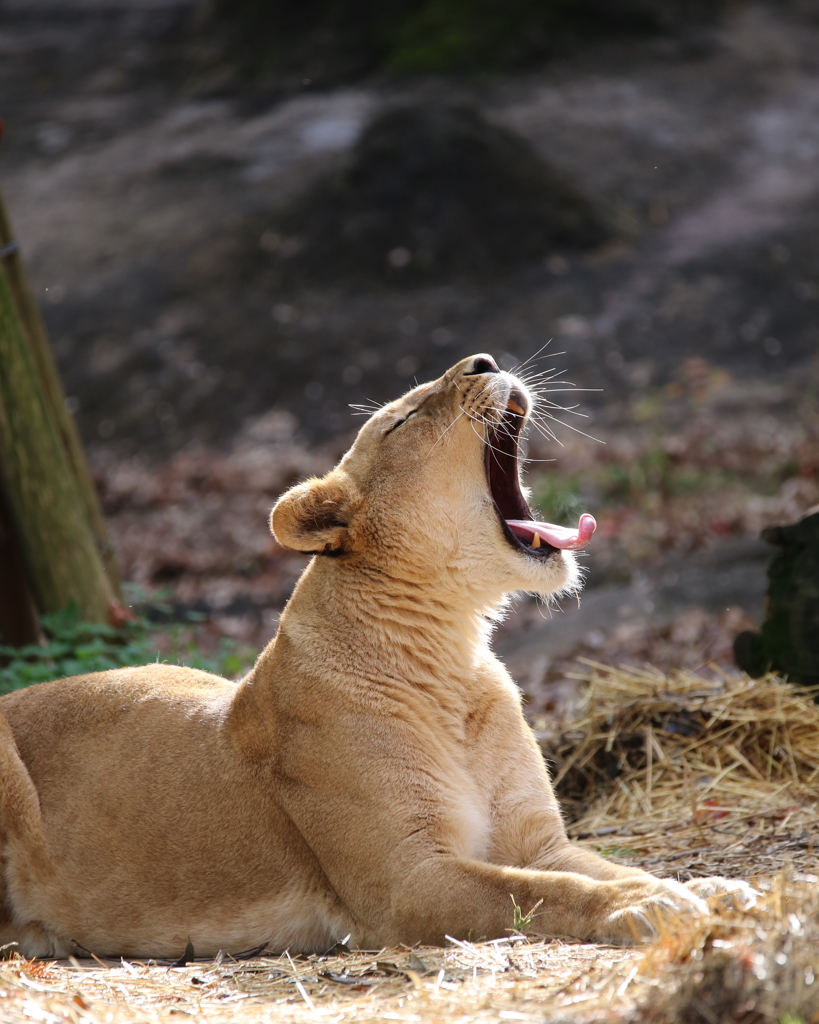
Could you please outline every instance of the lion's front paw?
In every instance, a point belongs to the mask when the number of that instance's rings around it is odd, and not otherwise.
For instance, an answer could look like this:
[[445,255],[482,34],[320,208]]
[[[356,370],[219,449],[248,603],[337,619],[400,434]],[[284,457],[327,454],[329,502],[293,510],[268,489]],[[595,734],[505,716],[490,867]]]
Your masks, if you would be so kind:
[[712,908],[720,908],[744,911],[751,909],[755,904],[760,893],[744,881],[719,877],[693,879],[685,883],[686,888],[702,899],[707,901]]
[[688,919],[705,916],[709,913],[708,904],[696,894],[678,882],[651,878],[640,878],[606,883],[611,894],[608,910],[595,936],[596,940],[619,945],[633,945],[651,940],[658,935],[665,924],[673,924],[681,919]]

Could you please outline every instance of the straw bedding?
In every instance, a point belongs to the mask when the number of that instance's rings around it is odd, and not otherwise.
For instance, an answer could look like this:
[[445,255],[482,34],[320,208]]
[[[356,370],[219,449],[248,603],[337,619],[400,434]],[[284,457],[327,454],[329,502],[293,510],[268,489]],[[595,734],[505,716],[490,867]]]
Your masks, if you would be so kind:
[[625,862],[644,865],[657,874],[697,875],[719,873],[755,879],[762,898],[749,913],[723,912],[701,924],[669,921],[655,944],[633,951],[553,939],[528,940],[516,935],[495,942],[453,943],[445,948],[350,953],[338,948],[323,957],[257,956],[244,962],[227,957],[180,966],[88,960],[52,964],[11,959],[0,966],[0,1023],[121,1024],[180,1021],[354,1021],[567,1021],[626,1020],[647,1024],[790,1021],[794,1024],[819,1024],[819,888],[813,844],[819,837],[815,799],[819,792],[819,710],[810,693],[771,677],[756,681],[728,676],[702,677],[588,665],[585,695],[577,717],[557,730],[537,722],[575,837]]
[[578,677],[586,685],[578,715],[558,733],[544,729],[545,722],[535,722],[547,759],[553,762],[553,779],[573,836],[626,863],[644,866],[655,874],[682,876],[776,874],[786,861],[807,870],[815,863],[816,801],[819,796],[819,706],[813,701],[816,691],[788,684],[773,675],[758,680],[715,672],[710,680],[686,671],[665,675],[653,669],[614,669],[588,661],[588,671]]

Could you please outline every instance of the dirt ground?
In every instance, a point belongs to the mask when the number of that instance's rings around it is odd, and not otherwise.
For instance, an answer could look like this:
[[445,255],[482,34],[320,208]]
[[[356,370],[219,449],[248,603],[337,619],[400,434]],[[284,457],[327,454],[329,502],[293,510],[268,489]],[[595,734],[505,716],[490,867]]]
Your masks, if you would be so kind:
[[[267,639],[304,560],[280,551],[267,534],[266,516],[278,492],[301,476],[330,467],[357,427],[347,403],[386,400],[473,352],[490,351],[506,369],[550,345],[534,364],[583,390],[552,397],[586,414],[559,413],[558,442],[534,438],[529,475],[541,511],[552,520],[591,510],[601,525],[587,556],[588,584],[580,607],[548,608],[522,598],[496,640],[537,715],[569,698],[565,675],[578,655],[695,668],[711,660],[728,666],[732,636],[763,616],[767,549],[757,537],[763,525],[795,518],[819,500],[819,24],[804,15],[741,4],[726,24],[695,36],[603,44],[525,75],[480,80],[374,79],[323,91],[243,84],[202,29],[203,6],[188,0],[6,0],[0,7],[0,113],[6,120],[0,182],[47,319],[64,381],[100,486],[117,552],[136,601],[162,600],[211,616],[197,643],[228,635],[256,648]],[[412,100],[469,102],[495,123],[519,133],[605,213],[616,239],[584,256],[560,250],[489,284],[454,278],[422,287],[345,285],[281,284],[271,231],[280,210],[318,177],[338,167],[376,113]]]

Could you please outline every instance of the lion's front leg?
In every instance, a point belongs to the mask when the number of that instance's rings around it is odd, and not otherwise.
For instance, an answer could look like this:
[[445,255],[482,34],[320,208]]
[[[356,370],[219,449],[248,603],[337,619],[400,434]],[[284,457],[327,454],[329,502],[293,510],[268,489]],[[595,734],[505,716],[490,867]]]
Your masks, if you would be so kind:
[[674,922],[708,915],[708,904],[678,882],[657,879],[636,870],[632,876],[603,881],[567,871],[536,871],[504,867],[452,857],[437,857],[423,861],[392,894],[389,932],[382,939],[388,943],[442,943],[446,936],[500,938],[513,930],[515,904],[527,919],[521,929],[534,935],[565,936],[618,945],[632,945],[653,938],[664,922]]
[[[657,878],[640,868],[619,865],[568,840],[557,848],[551,847],[543,851],[532,866],[549,870],[572,871],[597,880],[612,880],[644,877]],[[685,888],[714,909],[748,910],[755,905],[758,894],[746,881],[717,877],[693,879],[683,884]]]
[[[619,865],[591,851],[567,841],[559,851],[544,853],[535,866],[552,870],[574,871],[593,879],[604,880],[645,876],[654,877],[640,868]],[[687,889],[699,898],[708,901],[710,906],[745,910],[755,905],[758,893],[745,881],[714,876],[692,879],[684,884]]]
[[756,903],[760,893],[745,881],[714,876],[716,877],[696,878],[684,883],[687,889],[708,902],[709,906],[742,911],[751,909]]
[[[591,851],[567,841],[557,850],[551,849],[542,853],[535,866],[550,870],[573,871],[592,879],[603,880],[657,878],[640,868],[616,864]],[[747,910],[755,905],[758,894],[746,881],[719,877],[695,878],[681,885],[713,909]],[[667,879],[657,879],[666,882],[672,881]],[[681,884],[673,881],[675,887]]]
[[542,870],[563,871],[574,872],[589,878],[604,881],[645,876],[654,878],[642,869],[620,865],[561,836],[555,841],[550,838],[529,866]]

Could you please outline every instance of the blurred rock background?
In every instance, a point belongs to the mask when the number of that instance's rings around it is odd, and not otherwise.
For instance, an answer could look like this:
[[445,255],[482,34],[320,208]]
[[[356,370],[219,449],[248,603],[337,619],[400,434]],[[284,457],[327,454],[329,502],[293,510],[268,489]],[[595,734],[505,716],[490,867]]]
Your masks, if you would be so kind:
[[7,124],[0,160],[0,179],[51,334],[65,385],[99,483],[122,568],[137,601],[162,602],[170,618],[194,608],[208,618],[194,633],[198,644],[226,634],[255,646],[265,642],[304,561],[277,548],[267,533],[266,514],[279,492],[304,474],[328,468],[349,443],[357,425],[348,403],[383,402],[472,352],[490,351],[506,369],[539,353],[531,368],[555,372],[553,402],[578,409],[553,415],[557,441],[535,434],[528,478],[543,516],[561,522],[589,509],[598,519],[582,606],[549,609],[523,598],[496,641],[537,713],[561,701],[576,657],[681,665],[730,664],[732,639],[763,617],[767,550],[760,529],[799,517],[819,498],[819,4],[622,0],[392,3],[159,0],[0,0],[0,112]]

